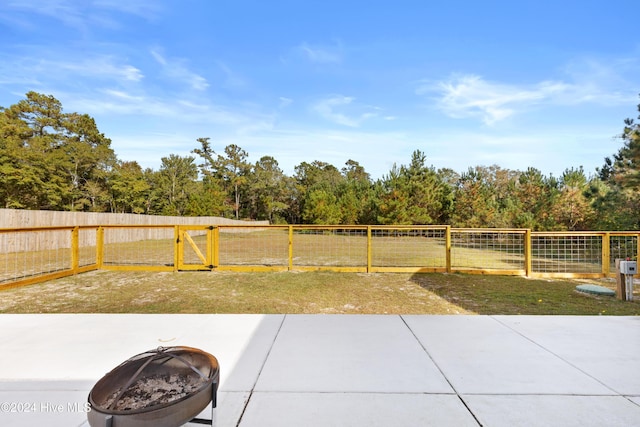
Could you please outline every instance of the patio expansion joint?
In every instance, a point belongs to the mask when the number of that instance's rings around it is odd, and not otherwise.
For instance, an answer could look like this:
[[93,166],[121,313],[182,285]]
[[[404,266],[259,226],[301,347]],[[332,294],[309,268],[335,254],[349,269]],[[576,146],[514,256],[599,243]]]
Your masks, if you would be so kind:
[[639,401],[635,401],[633,398],[639,396],[631,395],[624,395],[623,397],[628,401],[639,407],[640,407],[640,399],[637,400]]
[[242,421],[244,415],[250,402],[254,392],[257,383],[259,379],[274,346],[278,336],[279,335],[287,315],[285,314],[282,318],[275,335],[261,365],[255,380],[251,386],[251,389],[242,409],[241,413],[237,420],[236,427],[239,427]]
[[398,396],[408,395],[455,396],[459,395],[455,392],[434,392],[422,391],[408,392],[394,391],[390,392],[380,391],[368,391],[348,390],[338,391],[316,390],[261,390],[254,392],[261,394],[294,394],[298,395],[311,394],[344,395],[400,395]]
[[403,315],[399,315],[400,318],[414,338],[423,350],[424,352],[438,370],[455,394],[462,404],[473,418],[478,425],[478,426],[482,427],[483,425],[476,415],[472,410],[461,394],[458,391],[453,384],[445,374],[442,369],[436,361],[431,355],[423,343],[419,339],[415,333],[409,325]]
[[544,351],[552,355],[560,360],[569,366],[583,374],[609,390],[615,395],[619,396],[624,397],[623,394],[614,389],[596,377],[576,365],[550,349],[544,346],[540,343],[531,338],[514,328],[503,322],[494,316],[489,315],[489,317],[501,325],[512,331],[526,340],[530,342]]
[[484,392],[467,392],[462,394],[462,396],[556,396],[579,397],[618,397],[630,399],[630,397],[617,394],[589,393],[564,393],[560,392],[554,393],[535,393],[527,392],[523,393],[513,392],[498,393]]

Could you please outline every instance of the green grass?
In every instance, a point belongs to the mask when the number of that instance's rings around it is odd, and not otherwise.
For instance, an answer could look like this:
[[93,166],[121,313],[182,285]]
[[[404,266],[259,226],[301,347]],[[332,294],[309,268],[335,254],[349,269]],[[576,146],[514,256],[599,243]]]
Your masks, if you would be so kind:
[[[0,291],[0,313],[318,313],[407,314],[485,314],[640,315],[640,295],[632,302],[624,302],[608,297],[586,295],[575,291],[576,281],[560,280],[536,280],[519,277],[452,274],[371,274],[324,272],[268,272],[264,273],[208,272],[155,273],[147,272],[120,272],[103,270],[73,276],[25,287]],[[614,283],[603,280],[590,282],[612,287]]]
[[610,296],[596,296],[579,292],[575,289],[578,284],[593,283],[615,290],[615,282],[607,279],[584,281],[568,280],[529,279],[521,277],[451,274],[445,275],[425,274],[413,276],[413,280],[423,288],[466,310],[480,314],[533,315],[640,315],[640,297],[636,291],[635,300],[630,302],[622,301]]

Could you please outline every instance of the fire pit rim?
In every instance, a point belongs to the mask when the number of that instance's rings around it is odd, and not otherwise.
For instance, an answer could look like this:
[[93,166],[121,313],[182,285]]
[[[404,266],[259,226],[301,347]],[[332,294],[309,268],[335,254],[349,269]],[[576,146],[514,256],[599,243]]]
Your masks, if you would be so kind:
[[[178,404],[183,401],[198,395],[216,383],[219,377],[219,367],[217,359],[212,355],[202,350],[196,348],[185,346],[175,346],[171,347],[160,347],[133,356],[121,363],[106,374],[93,386],[88,396],[88,401],[92,410],[107,415],[133,415],[146,413],[160,410]],[[167,353],[178,352],[189,352],[201,355],[208,359],[211,368],[209,374],[204,382],[200,386],[183,397],[159,404],[144,406],[140,408],[128,410],[122,410],[110,409],[102,405],[95,402],[93,398],[94,390],[98,387],[110,377],[134,362],[142,360],[151,357],[160,352],[170,357],[174,357]],[[201,373],[196,371],[201,377]]]

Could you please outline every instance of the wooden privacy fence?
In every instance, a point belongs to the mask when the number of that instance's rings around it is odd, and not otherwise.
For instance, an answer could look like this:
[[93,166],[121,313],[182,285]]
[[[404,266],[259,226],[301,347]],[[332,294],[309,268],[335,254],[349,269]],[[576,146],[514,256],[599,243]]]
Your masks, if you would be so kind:
[[243,271],[326,270],[349,272],[393,272],[418,273],[433,272],[514,275],[533,277],[562,277],[595,278],[608,276],[614,272],[615,258],[637,260],[639,232],[533,232],[527,229],[462,229],[445,226],[341,226],[220,224],[216,225],[101,225],[19,228],[0,229],[0,289],[35,283],[97,269],[158,271],[212,270]]
[[[134,214],[124,213],[89,212],[54,211],[0,208],[0,229],[7,228],[26,228],[76,225],[80,226],[93,225],[162,225],[166,224],[181,225],[192,225],[247,224],[247,221],[211,216],[192,217]],[[251,221],[250,224],[268,225],[270,221]]]

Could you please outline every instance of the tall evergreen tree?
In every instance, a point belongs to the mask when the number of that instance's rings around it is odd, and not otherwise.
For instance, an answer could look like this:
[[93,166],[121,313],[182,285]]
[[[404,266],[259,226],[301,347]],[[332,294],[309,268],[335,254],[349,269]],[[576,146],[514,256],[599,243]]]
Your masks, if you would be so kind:
[[488,227],[496,221],[496,218],[499,214],[499,207],[493,189],[490,185],[490,180],[487,169],[480,167],[469,168],[468,171],[462,174],[458,183],[455,193],[455,200],[452,219],[453,225],[458,227],[481,228]]
[[436,224],[447,220],[451,201],[450,187],[436,172],[434,168],[426,166],[426,155],[419,150],[415,150],[412,154],[410,165],[398,167],[395,164],[390,173],[382,178],[382,193],[380,197],[380,206],[378,220],[384,224]]
[[183,157],[172,154],[167,157],[160,158],[162,163],[159,172],[159,186],[157,190],[162,197],[160,198],[164,203],[162,214],[167,215],[175,215],[180,216],[184,215],[189,204],[190,195],[196,190],[196,182],[198,174],[195,158],[191,156],[187,156]]
[[[596,211],[594,226],[605,229],[617,230],[626,229],[640,229],[640,122],[628,117],[624,122],[623,132],[619,137],[622,141],[623,145],[612,158],[605,158],[605,164],[598,171],[600,180],[604,185],[592,185],[590,191],[594,199],[593,206]],[[636,108],[640,113],[640,104]],[[640,121],[640,114],[636,119]]]
[[247,182],[247,177],[251,169],[251,165],[247,160],[248,155],[246,151],[234,144],[227,145],[224,150],[224,155],[218,154],[212,149],[208,138],[198,138],[197,141],[201,144],[201,148],[197,148],[191,151],[200,156],[205,162],[199,165],[205,183],[205,187],[211,189],[215,186],[222,185],[225,193],[231,196],[231,200],[228,202],[234,213],[234,218],[239,219],[242,201],[242,192]]
[[334,166],[325,162],[315,160],[311,163],[303,162],[295,167],[295,192],[292,198],[292,217],[295,222],[327,223],[329,219],[335,223],[340,223],[340,207],[337,192],[344,179],[339,170]]
[[114,213],[134,213],[139,214],[158,213],[152,210],[153,199],[151,193],[153,182],[150,171],[147,175],[136,161],[119,161],[109,175],[108,181],[110,198],[109,197],[110,211]]
[[33,209],[82,210],[96,210],[94,195],[106,190],[106,176],[117,160],[110,146],[111,141],[98,131],[95,121],[87,115],[75,113],[65,114],[59,101],[53,97],[28,91],[26,98],[0,112],[0,134],[2,138],[0,145],[0,167],[5,178],[0,185],[1,205]]
[[250,206],[250,217],[255,219],[262,220],[267,219],[271,222],[280,222],[284,221],[285,212],[289,207],[289,201],[290,199],[289,190],[291,186],[287,184],[289,179],[279,167],[278,162],[272,156],[263,156],[260,160],[255,163],[248,179],[248,198]]
[[579,230],[585,230],[590,222],[593,214],[590,202],[587,198],[588,182],[587,178],[582,167],[577,169],[573,168],[565,170],[560,181],[560,191],[559,198],[553,206],[553,211],[557,220],[562,226],[562,228],[572,231]]
[[373,212],[376,202],[369,173],[356,161],[350,159],[345,164],[341,171],[344,178],[338,190],[338,199],[341,211],[341,224],[369,224],[373,222],[372,218],[375,213]]
[[540,170],[530,167],[519,175],[515,186],[514,195],[517,202],[517,209],[513,217],[513,226],[519,228],[528,228],[539,231],[551,230],[557,228],[556,220],[553,211],[553,207],[557,200],[559,195],[557,180],[551,178],[547,178]]

